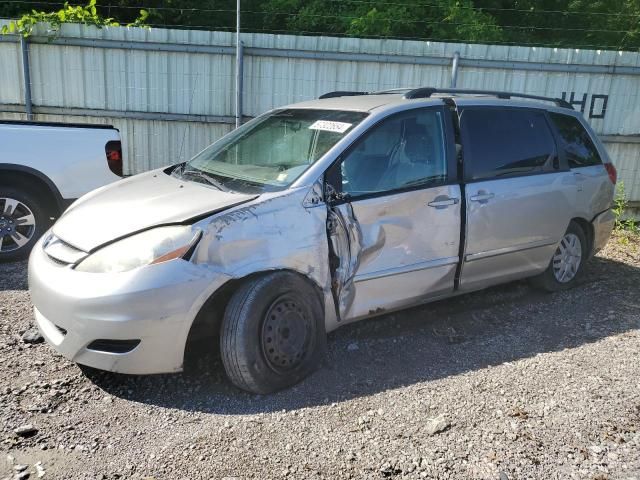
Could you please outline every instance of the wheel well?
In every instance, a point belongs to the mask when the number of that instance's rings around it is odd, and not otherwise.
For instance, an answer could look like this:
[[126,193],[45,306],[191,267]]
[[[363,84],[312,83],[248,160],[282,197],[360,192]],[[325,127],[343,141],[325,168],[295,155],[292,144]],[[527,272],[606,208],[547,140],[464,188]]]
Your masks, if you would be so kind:
[[294,270],[286,269],[279,269],[252,273],[246,276],[229,280],[211,295],[205,302],[196,316],[190,328],[185,347],[184,356],[184,366],[190,363],[189,355],[200,350],[199,347],[207,348],[216,343],[224,315],[226,307],[231,298],[237,289],[244,283],[275,272],[290,272],[297,275],[313,286],[317,293],[324,311],[324,297],[321,289],[316,282],[303,274]]
[[588,251],[590,256],[593,249],[594,239],[594,232],[593,225],[587,219],[577,217],[571,220],[580,226],[584,233],[586,237],[588,244]]
[[1,178],[0,182],[0,186],[16,188],[29,192],[37,196],[42,201],[42,206],[52,217],[56,217],[61,213],[60,200],[45,181],[35,175],[29,173],[7,169],[0,169]]

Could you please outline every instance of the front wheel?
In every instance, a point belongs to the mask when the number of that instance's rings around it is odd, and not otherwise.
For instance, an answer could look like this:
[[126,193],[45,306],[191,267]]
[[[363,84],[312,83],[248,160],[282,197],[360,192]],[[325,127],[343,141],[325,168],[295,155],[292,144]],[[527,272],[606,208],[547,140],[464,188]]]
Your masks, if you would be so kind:
[[565,290],[572,287],[583,271],[583,267],[588,255],[586,237],[583,230],[577,223],[572,221],[560,242],[546,270],[540,275],[532,279],[532,283],[536,286],[545,290],[552,292]]
[[270,393],[296,384],[317,368],[326,348],[323,308],[319,296],[311,284],[296,274],[288,272],[274,272],[249,281],[240,287],[232,297],[226,309],[220,336],[222,361],[227,375],[236,386],[249,392],[261,394]]

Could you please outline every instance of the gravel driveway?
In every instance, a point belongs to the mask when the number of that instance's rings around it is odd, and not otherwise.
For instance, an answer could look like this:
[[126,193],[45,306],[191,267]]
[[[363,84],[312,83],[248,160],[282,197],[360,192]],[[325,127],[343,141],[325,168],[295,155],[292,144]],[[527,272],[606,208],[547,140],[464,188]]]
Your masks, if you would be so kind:
[[28,344],[21,338],[32,322],[25,262],[0,265],[0,478],[76,479],[148,479],[343,478],[570,479],[640,479],[640,240],[617,237],[590,264],[578,288],[553,296],[532,290],[526,282],[518,282],[345,327],[330,336],[328,359],[323,367],[298,387],[270,396],[249,395],[234,389],[224,377],[219,360],[211,353],[185,374],[136,377],[84,372],[43,344]]

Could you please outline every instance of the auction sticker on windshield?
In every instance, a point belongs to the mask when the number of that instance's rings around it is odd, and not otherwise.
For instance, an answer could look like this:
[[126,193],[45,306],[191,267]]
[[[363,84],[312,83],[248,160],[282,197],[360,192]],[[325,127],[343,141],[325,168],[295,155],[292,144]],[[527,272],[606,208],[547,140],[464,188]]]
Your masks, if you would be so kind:
[[353,125],[350,123],[338,122],[336,121],[318,120],[308,127],[309,129],[326,131],[338,133],[343,133]]

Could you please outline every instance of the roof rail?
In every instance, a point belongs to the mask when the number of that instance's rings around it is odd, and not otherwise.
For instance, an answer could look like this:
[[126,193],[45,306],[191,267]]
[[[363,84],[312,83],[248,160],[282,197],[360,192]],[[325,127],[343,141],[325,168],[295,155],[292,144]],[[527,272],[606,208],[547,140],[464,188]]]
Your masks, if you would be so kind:
[[429,98],[434,94],[440,93],[449,94],[489,95],[501,99],[509,99],[513,97],[553,102],[560,107],[573,109],[572,105],[564,99],[517,93],[486,90],[467,89],[447,88],[424,87],[411,90],[404,95],[405,99]]
[[347,96],[355,96],[368,95],[369,93],[370,92],[354,91],[333,91],[321,95],[317,98],[322,99],[333,98]]

